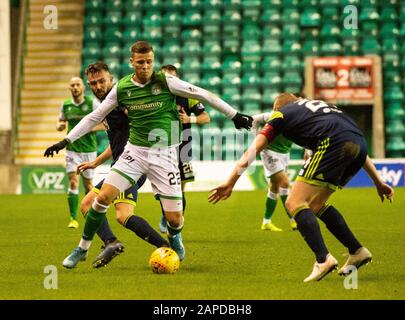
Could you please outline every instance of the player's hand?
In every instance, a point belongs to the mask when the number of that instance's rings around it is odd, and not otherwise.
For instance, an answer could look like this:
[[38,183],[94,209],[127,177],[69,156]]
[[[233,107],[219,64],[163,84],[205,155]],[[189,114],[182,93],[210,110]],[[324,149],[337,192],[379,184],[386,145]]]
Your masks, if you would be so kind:
[[64,139],[59,142],[47,148],[44,153],[44,157],[53,157],[54,153],[58,154],[59,151],[63,149],[67,146],[69,142],[65,139]]
[[94,169],[98,166],[93,162],[95,161],[90,161],[92,162],[84,162],[78,165],[77,168],[76,173],[79,174],[86,170],[90,169]]
[[382,202],[383,202],[386,197],[391,203],[393,201],[394,191],[394,189],[390,186],[387,184],[383,183],[383,184],[377,186],[377,191],[380,198]]
[[252,117],[248,115],[237,112],[235,116],[231,119],[234,123],[236,129],[239,129],[244,128],[248,130],[252,127],[253,121],[253,117]]
[[228,184],[223,184],[211,190],[211,193],[208,198],[208,201],[214,204],[215,204],[221,200],[225,200],[230,197],[233,189],[233,186]]
[[183,108],[180,108],[179,113],[180,119],[183,124],[191,123],[190,122],[190,118],[184,110]]

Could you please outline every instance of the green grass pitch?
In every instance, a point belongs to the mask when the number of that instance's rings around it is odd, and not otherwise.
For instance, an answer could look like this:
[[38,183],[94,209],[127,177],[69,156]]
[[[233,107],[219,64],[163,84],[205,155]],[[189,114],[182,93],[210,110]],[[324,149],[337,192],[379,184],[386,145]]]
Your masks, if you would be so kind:
[[[394,204],[380,203],[375,190],[370,188],[360,189],[345,189],[332,196],[332,203],[341,211],[357,237],[373,254],[373,262],[358,271],[357,289],[344,289],[344,278],[332,273],[319,282],[306,284],[302,281],[312,270],[314,257],[298,232],[290,231],[288,220],[279,202],[273,221],[286,231],[278,233],[260,230],[266,191],[235,192],[231,198],[214,206],[207,202],[208,193],[188,193],[185,228],[183,234],[186,251],[186,258],[176,275],[157,275],[152,273],[147,264],[148,259],[154,248],[114,221],[114,212],[110,209],[108,215],[111,226],[127,250],[104,269],[92,269],[91,262],[99,252],[101,242],[96,238],[89,252],[89,258],[72,270],[66,270],[61,265],[62,261],[79,242],[84,220],[81,216],[79,230],[67,229],[68,218],[66,197],[62,195],[47,195],[1,196],[0,233],[0,299],[192,299],[255,299],[259,300],[278,299],[405,299],[405,188],[397,188]],[[150,194],[140,194],[137,212],[157,228],[160,215],[160,207]],[[344,247],[338,243],[322,225],[322,231],[329,249],[338,260],[340,265],[344,263]],[[44,279],[49,275],[43,272],[49,264],[57,267],[57,289],[44,289]]]

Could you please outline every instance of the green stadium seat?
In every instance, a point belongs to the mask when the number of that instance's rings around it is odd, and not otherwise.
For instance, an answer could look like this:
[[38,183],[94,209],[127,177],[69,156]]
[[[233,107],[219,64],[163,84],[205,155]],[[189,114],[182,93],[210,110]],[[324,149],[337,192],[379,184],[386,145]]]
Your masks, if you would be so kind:
[[241,101],[241,96],[239,88],[235,86],[228,86],[230,87],[223,88],[222,95],[221,94],[222,99],[230,104],[234,107],[238,107],[240,105]]
[[398,42],[397,39],[393,38],[387,38],[382,40],[382,51],[386,53],[394,52],[398,52],[400,51],[400,47]]
[[361,23],[361,33],[363,37],[366,36],[377,37],[379,34],[379,30],[378,23],[375,21],[366,21]]
[[222,1],[223,5],[223,8],[226,9],[226,8],[239,9],[242,7],[242,1],[244,0],[224,0]]
[[242,61],[260,61],[261,59],[261,50],[262,48],[259,42],[255,40],[247,40],[242,43],[241,53]]
[[323,40],[333,39],[338,37],[339,39],[341,32],[341,30],[338,24],[334,23],[326,23],[322,25],[321,29],[320,34]]
[[103,61],[108,65],[111,75],[112,73],[115,79],[119,79],[121,74],[121,62],[119,58],[110,58],[106,59],[103,59]]
[[299,25],[295,24],[285,24],[284,26],[283,24],[282,34],[282,38],[290,40],[298,40],[299,42],[301,35],[301,31]]
[[203,5],[204,9],[207,10],[214,9],[221,10],[222,6],[222,0],[204,0]]
[[107,59],[114,58],[121,59],[122,54],[121,49],[122,48],[118,45],[107,45],[109,46],[105,46],[102,50],[102,55],[104,60],[109,60]]
[[140,28],[142,25],[142,14],[139,12],[128,12],[124,17],[122,23],[122,24],[127,30],[131,30],[133,28]]
[[120,44],[122,42],[123,38],[123,33],[116,27],[108,27],[104,32],[104,42],[106,46],[108,42],[109,43],[116,43]]
[[182,10],[183,6],[182,0],[164,0],[163,7],[160,8],[165,10],[163,11],[176,11],[180,12]]
[[102,0],[88,0],[86,1],[85,2],[85,11],[86,15],[96,12],[102,12],[104,9],[104,1]]
[[183,8],[198,10],[200,10],[202,8],[203,4],[201,0],[182,0],[182,4]]
[[388,137],[387,141],[386,146],[387,153],[389,157],[395,157],[393,158],[400,157],[404,157],[405,155],[405,144],[404,139],[400,136],[391,136],[393,137]]
[[84,61],[85,60],[93,60],[95,61],[100,59],[101,57],[101,51],[100,47],[98,43],[94,43],[90,42],[91,43],[86,43],[86,45],[83,49],[82,53]]
[[217,92],[219,91],[221,84],[221,78],[219,72],[204,72],[202,76],[200,84],[202,88],[203,88],[210,91]]
[[259,21],[260,21],[262,25],[276,25],[281,23],[281,16],[279,10],[278,10],[274,8],[268,8],[270,9],[265,9],[261,15]]
[[188,27],[197,27],[201,25],[203,21],[202,18],[201,12],[198,10],[192,9],[194,10],[186,10],[183,15],[182,22],[183,22],[183,26]]
[[309,40],[314,39],[318,40],[319,36],[320,33],[318,28],[316,27],[305,27],[305,28],[301,30],[301,32],[303,39]]
[[166,37],[168,36],[173,38],[177,38],[180,35],[181,29],[182,18],[180,13],[175,11],[169,11],[164,14],[162,19],[163,31]]
[[375,54],[379,55],[381,51],[381,47],[377,39],[373,38],[364,38],[362,41],[361,45],[361,49],[364,54]]
[[318,40],[312,39],[311,40],[307,40],[303,43],[302,52],[304,56],[317,56],[319,53],[319,48],[320,46]]
[[221,15],[221,11],[217,9],[218,10],[209,9],[211,10],[206,10],[203,16],[203,31],[206,36],[209,36],[214,38],[218,38],[220,37],[221,29],[221,23],[222,19]]
[[282,49],[284,54],[300,54],[302,51],[302,47],[300,42],[295,40],[285,40],[283,44]]
[[134,73],[134,70],[132,66],[129,62],[125,62],[121,64],[121,72],[123,76]]
[[283,71],[286,72],[294,71],[295,72],[300,72],[303,70],[304,66],[304,61],[297,55],[285,55],[281,66]]
[[261,0],[250,0],[248,1],[242,1],[242,10],[244,19],[248,21],[256,21],[259,16],[261,12]]
[[106,12],[113,11],[121,11],[124,7],[124,1],[122,0],[106,0],[106,2],[104,6],[106,11]]
[[222,88],[225,93],[228,87],[236,88],[240,89],[242,81],[239,75],[237,74],[231,73],[227,73],[223,75],[222,80]]
[[273,104],[275,100],[275,99],[282,91],[275,87],[273,88],[264,88],[262,98],[264,108],[269,110],[272,109]]
[[318,7],[318,0],[300,0],[299,2],[299,6],[302,8],[310,8],[317,9]]
[[260,75],[256,72],[247,72],[243,74],[242,79],[242,85],[244,89],[252,87],[256,88],[260,88],[261,84],[261,80]]
[[258,24],[253,22],[246,22],[248,23],[244,23],[243,28],[241,33],[242,37],[242,39],[250,40],[259,39],[261,38],[261,32],[260,28]]
[[142,1],[144,0],[126,0],[125,4],[124,5],[124,11],[127,12],[140,12],[142,8]]
[[337,4],[331,4],[331,5],[323,7],[321,13],[322,11],[322,17],[323,21],[333,22],[338,23],[340,20],[340,10]]
[[202,60],[201,68],[203,72],[212,71],[220,71],[221,69],[221,61],[219,57],[212,56],[210,57],[203,57],[203,62]]
[[343,38],[342,42],[343,50],[344,55],[360,55],[360,45],[357,39],[355,38]]
[[383,58],[384,76],[386,75],[384,74],[389,74],[392,70],[399,73],[400,59],[400,54],[395,52],[392,52],[388,53],[384,53]]
[[262,52],[264,56],[279,56],[282,52],[282,47],[279,40],[277,39],[264,39],[262,46]]
[[130,28],[132,29],[128,29],[123,32],[123,42],[126,43],[133,43],[137,41],[141,36],[141,34],[140,29]]
[[398,15],[395,7],[384,7],[381,9],[380,18],[381,22],[383,23],[396,22],[398,19]]
[[281,30],[278,26],[274,25],[263,25],[261,31],[262,29],[262,39],[269,39],[269,38],[273,39],[277,39],[281,38]]
[[341,31],[341,35],[342,39],[354,38],[358,38],[360,37],[360,33],[359,29],[349,28],[343,28]]
[[226,37],[222,39],[223,54],[234,54],[239,53],[240,47],[240,41],[239,37]]
[[405,22],[405,6],[403,3],[400,7],[400,10],[399,19],[402,23]]
[[282,79],[279,73],[272,70],[269,70],[264,73],[262,78],[261,81],[262,86],[264,90],[271,89],[279,91],[281,87]]
[[210,56],[221,57],[222,53],[222,48],[220,43],[219,40],[207,40],[206,42],[205,40],[202,49],[202,51],[204,56]]
[[243,73],[256,72],[260,72],[260,61],[250,61],[244,60],[242,64],[242,69]]
[[282,0],[282,7],[285,8],[299,8],[299,4],[300,0]]
[[181,38],[185,41],[193,40],[196,41],[200,41],[202,38],[202,33],[199,29],[195,29],[186,29],[181,32]]
[[146,9],[146,11],[155,10],[162,10],[160,9],[164,8],[164,1],[162,0],[143,0],[142,3],[142,7]]
[[181,55],[181,49],[180,44],[178,40],[171,40],[165,42],[162,47],[162,51],[163,57],[167,57],[171,59],[174,59],[179,60],[179,59]]
[[[341,7],[343,7],[349,5],[353,5],[358,7],[360,4],[360,0],[339,0]],[[322,1],[326,1],[328,0],[324,0]]]
[[320,48],[320,52],[322,56],[338,56],[342,54],[343,50],[342,45],[337,41],[330,40],[323,43],[322,44]]
[[305,8],[300,17],[300,25],[303,27],[319,27],[321,24],[321,20],[320,13],[316,10],[318,9],[310,8]]
[[160,27],[162,24],[162,16],[160,12],[161,11],[148,11],[147,13],[143,15],[142,20],[144,27]]
[[181,67],[184,72],[190,72],[194,71],[195,72],[199,72],[200,70],[200,61],[198,57],[188,56],[189,57],[185,56],[181,64]]
[[291,85],[296,86],[301,86],[303,82],[303,80],[301,76],[301,73],[296,71],[288,71],[286,72],[285,72],[282,78],[282,83],[284,87]]
[[182,79],[183,79],[188,82],[193,84],[199,86],[201,81],[200,75],[198,72],[194,71],[190,72],[186,70],[184,70],[182,74]]
[[191,39],[192,40],[187,40],[184,42],[181,50],[184,57],[191,56],[199,57],[201,55],[202,49],[199,40]]
[[273,71],[278,72],[281,68],[281,62],[280,58],[277,57],[265,56],[261,63],[261,69],[262,73],[268,72],[269,71]]
[[235,29],[235,25],[238,26],[240,25],[242,21],[242,17],[240,11],[237,9],[231,8],[227,9],[226,5],[225,8],[222,18],[222,22],[224,31],[228,35],[230,31],[234,31]]
[[91,27],[101,27],[103,23],[103,14],[97,11],[93,12],[91,12],[85,15],[84,21],[84,25],[86,28]]
[[384,101],[388,103],[397,103],[395,102],[402,103],[404,100],[404,94],[400,86],[393,86],[384,89]]
[[84,34],[83,38],[85,43],[92,42],[101,42],[103,38],[103,35],[100,27],[88,27],[84,33]]
[[300,23],[300,14],[298,9],[294,8],[285,7],[281,15],[281,21],[283,21],[287,23],[298,24]]
[[391,120],[386,122],[386,131],[387,135],[392,136],[404,136],[405,132],[405,126],[402,120],[400,119],[393,119]]
[[400,119],[405,120],[405,108],[403,107],[401,102],[397,103],[392,103],[387,106],[385,106],[384,110],[385,120],[391,120]]
[[119,11],[109,11],[111,12],[107,12],[103,19],[103,25],[106,27],[111,27],[113,26],[120,27],[123,20],[122,17],[122,13]]
[[241,102],[243,106],[247,105],[247,104],[252,102],[261,103],[262,96],[259,88],[251,87],[247,87],[249,88],[243,88],[241,99]]
[[223,74],[225,74],[230,73],[235,74],[235,73],[239,75],[242,67],[242,64],[238,56],[230,55],[231,56],[226,56],[223,60],[222,68]]
[[378,21],[380,17],[379,16],[377,9],[373,7],[362,7],[360,11],[359,20],[360,22],[371,21]]
[[400,31],[396,23],[386,23],[381,27],[380,31],[380,35],[381,39],[394,38],[395,38],[399,37],[400,33]]

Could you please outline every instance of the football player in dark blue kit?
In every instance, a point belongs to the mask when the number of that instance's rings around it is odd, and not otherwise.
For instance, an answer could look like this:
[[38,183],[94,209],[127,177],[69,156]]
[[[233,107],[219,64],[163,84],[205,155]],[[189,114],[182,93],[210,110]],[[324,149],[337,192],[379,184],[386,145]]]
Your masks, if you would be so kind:
[[[202,125],[210,122],[210,118],[202,103],[194,99],[177,96],[176,99],[176,103],[179,109],[180,118],[182,123],[182,142],[179,147],[179,167],[182,191],[183,209],[183,216],[186,207],[185,186],[187,182],[192,182],[195,178],[191,161],[192,159],[192,141],[191,128],[192,124],[197,124]],[[168,64],[161,67],[162,71],[178,78],[178,73],[177,68],[173,65]],[[167,223],[163,213],[159,225],[159,229],[162,233],[166,233],[167,229]]]
[[[113,203],[116,211],[116,217],[119,223],[132,231],[141,238],[146,241],[157,247],[165,246],[170,247],[169,243],[159,235],[157,231],[152,228],[147,221],[138,216],[134,215],[134,209],[137,199],[138,190],[143,184],[146,178],[143,175],[136,185],[123,192]],[[109,147],[93,161],[80,164],[77,169],[78,172],[83,171],[90,168],[94,168],[112,158],[114,163],[116,162],[123,151],[128,139],[129,129],[129,124],[125,109],[118,107],[105,118],[104,125],[106,125],[109,142]],[[101,62],[88,65],[86,72],[88,83],[94,94],[101,102],[107,95],[113,85],[112,78],[107,65]],[[94,259],[93,266],[96,268],[104,266],[108,263],[118,254],[123,251],[124,247],[112,232],[106,218],[97,233],[104,243],[102,252]],[[103,181],[102,179],[86,196],[82,201],[81,206],[81,211],[83,214],[87,212],[101,188]]]
[[277,135],[282,133],[286,138],[303,147],[312,150],[313,154],[305,163],[294,183],[286,202],[287,210],[294,215],[299,231],[317,258],[312,272],[303,282],[318,281],[330,272],[337,268],[338,262],[329,252],[322,237],[317,217],[324,222],[327,228],[349,251],[349,257],[338,273],[345,276],[355,269],[371,261],[372,256],[369,250],[361,245],[349,228],[343,217],[336,208],[326,202],[335,190],[343,187],[363,167],[374,183],[382,202],[385,198],[392,202],[394,191],[389,185],[385,184],[367,154],[367,145],[362,133],[353,120],[335,106],[320,100],[311,100],[299,98],[289,93],[283,93],[276,98],[273,108],[273,115],[245,153],[238,162],[226,183],[213,189],[208,200],[213,203],[227,199],[231,194],[234,186],[240,176],[254,160],[257,154],[271,142]]

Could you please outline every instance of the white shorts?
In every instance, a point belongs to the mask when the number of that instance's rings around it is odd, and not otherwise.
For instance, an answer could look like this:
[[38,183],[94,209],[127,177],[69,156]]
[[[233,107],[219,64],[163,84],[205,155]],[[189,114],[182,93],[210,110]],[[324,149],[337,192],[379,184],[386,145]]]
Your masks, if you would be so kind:
[[268,179],[269,178],[273,175],[281,171],[287,171],[289,159],[290,159],[290,154],[288,153],[280,153],[266,149],[261,151],[260,155],[263,163],[265,175]]
[[[93,161],[95,160],[97,156],[97,152],[83,153],[76,152],[68,150],[66,152],[66,171],[67,173],[76,172],[77,166],[82,163],[84,162],[88,162]],[[94,169],[90,169],[83,171],[81,174],[84,178],[89,179],[93,179],[94,175]]]
[[[105,183],[113,185],[121,191],[125,190],[131,185],[135,184],[144,173],[151,183],[153,192],[159,196],[163,203],[167,201],[163,199],[174,200],[176,203],[175,207],[182,208],[182,197],[180,173],[178,167],[178,159],[177,146],[164,147],[160,148],[154,148],[135,146],[128,142],[123,153],[111,169],[112,173],[117,173],[125,179],[119,179],[116,174],[111,174],[105,179]],[[167,211],[179,211],[171,209]]]

